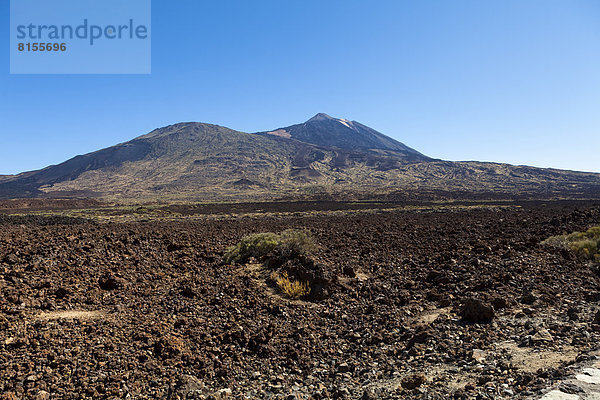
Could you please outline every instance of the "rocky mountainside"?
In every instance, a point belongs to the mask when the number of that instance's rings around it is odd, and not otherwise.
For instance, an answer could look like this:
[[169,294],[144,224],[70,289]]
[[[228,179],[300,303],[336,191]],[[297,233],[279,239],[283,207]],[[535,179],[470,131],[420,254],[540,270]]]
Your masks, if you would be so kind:
[[403,153],[409,161],[425,161],[432,160],[415,150],[373,129],[354,121],[334,118],[324,113],[320,113],[303,124],[299,124],[263,133],[266,134],[295,139],[304,142],[327,147],[339,148],[355,150],[360,149],[377,149],[397,151]]
[[143,200],[164,199],[225,200],[232,199],[255,200],[314,197],[368,198],[413,192],[433,191],[483,193],[540,197],[600,197],[600,174],[554,170],[502,164],[471,162],[451,162],[432,159],[405,145],[357,122],[334,118],[319,114],[305,123],[272,131],[253,134],[235,131],[221,126],[199,123],[181,123],[161,128],[127,142],[91,153],[75,157],[58,165],[13,176],[0,176],[0,198],[35,197],[94,197]]

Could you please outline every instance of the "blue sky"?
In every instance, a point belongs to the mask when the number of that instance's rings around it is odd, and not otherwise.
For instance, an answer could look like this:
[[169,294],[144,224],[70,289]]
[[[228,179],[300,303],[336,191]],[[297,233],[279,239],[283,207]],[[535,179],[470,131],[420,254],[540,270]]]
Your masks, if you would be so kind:
[[[362,122],[432,157],[454,160],[480,160],[600,172],[600,2],[593,0],[506,0],[486,1],[324,0],[254,1],[154,0],[152,4],[152,73],[148,75],[9,75],[9,28],[0,37],[0,175],[37,169],[144,134],[155,128],[183,121],[209,122],[244,131],[259,131],[300,123],[319,112]],[[9,2],[1,0],[0,26],[9,27]]]

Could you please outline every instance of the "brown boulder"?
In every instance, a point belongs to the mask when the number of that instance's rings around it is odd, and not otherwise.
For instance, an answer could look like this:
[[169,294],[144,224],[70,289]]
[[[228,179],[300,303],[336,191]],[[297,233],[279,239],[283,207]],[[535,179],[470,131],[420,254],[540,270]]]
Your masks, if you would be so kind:
[[417,373],[419,374],[415,374],[404,377],[401,382],[401,386],[406,389],[414,389],[421,386],[422,385],[427,382],[427,379],[425,375],[421,373]]
[[478,299],[470,298],[465,301],[461,309],[460,314],[465,321],[472,322],[490,322],[495,317],[495,313],[493,307],[485,303]]
[[99,285],[100,289],[107,291],[112,291],[117,289],[123,286],[124,284],[124,280],[120,278],[114,276],[110,274],[108,274],[103,276],[103,277],[99,279]]

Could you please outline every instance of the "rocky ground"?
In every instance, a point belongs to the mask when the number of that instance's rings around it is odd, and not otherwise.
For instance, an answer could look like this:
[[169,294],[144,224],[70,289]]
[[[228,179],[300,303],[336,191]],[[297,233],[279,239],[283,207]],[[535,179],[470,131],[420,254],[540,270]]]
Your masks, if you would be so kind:
[[[488,399],[540,397],[573,371],[568,367],[589,361],[600,337],[600,274],[597,268],[568,254],[544,249],[538,244],[547,237],[600,224],[600,202],[529,203],[419,210],[378,209],[322,214],[296,212],[288,214],[139,223],[96,223],[61,217],[0,217],[0,392],[5,399],[159,398],[164,399],[239,398],[303,399],[348,398]],[[310,229],[320,247],[312,259],[328,278],[323,296],[309,300],[287,300],[265,280],[265,267],[255,262],[235,266],[222,263],[226,249],[248,233],[279,232],[289,228]]]
[[585,362],[574,364],[568,367],[571,371],[571,374],[549,388],[541,399],[544,400],[596,400],[600,399],[600,351],[596,351],[588,354],[589,360]]

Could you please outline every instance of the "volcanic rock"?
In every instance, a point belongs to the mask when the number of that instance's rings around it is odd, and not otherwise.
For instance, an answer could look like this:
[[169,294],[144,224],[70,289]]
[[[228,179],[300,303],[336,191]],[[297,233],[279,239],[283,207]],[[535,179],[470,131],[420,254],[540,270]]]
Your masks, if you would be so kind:
[[414,389],[418,387],[419,387],[427,382],[427,378],[424,374],[420,373],[416,374],[414,374],[404,377],[401,382],[401,386],[406,389]]
[[493,306],[495,310],[500,310],[508,308],[510,305],[509,301],[506,298],[497,296],[499,297],[495,297],[492,301],[492,306]]
[[19,258],[14,254],[12,253],[5,256],[3,261],[9,264],[13,265],[18,263],[19,262]]
[[115,290],[121,286],[122,284],[122,280],[113,276],[109,274],[110,275],[106,275],[99,279],[99,287],[103,290],[107,291],[111,291]]
[[533,304],[538,298],[533,292],[526,292],[520,299],[521,303],[529,305]]
[[462,317],[465,321],[472,322],[490,322],[495,317],[495,313],[493,308],[489,305],[485,303],[478,299],[470,298],[465,301],[463,305],[460,313]]
[[66,297],[69,293],[70,292],[66,289],[62,287],[60,287],[55,291],[55,295],[58,299],[62,299]]
[[551,342],[554,340],[550,333],[545,329],[539,329],[531,338],[531,342],[535,344],[537,344]]

